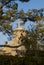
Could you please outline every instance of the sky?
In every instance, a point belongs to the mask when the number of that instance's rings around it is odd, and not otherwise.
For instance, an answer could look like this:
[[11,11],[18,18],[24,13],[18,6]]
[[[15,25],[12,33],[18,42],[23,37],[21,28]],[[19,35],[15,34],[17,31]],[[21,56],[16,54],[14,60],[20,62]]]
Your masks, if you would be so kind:
[[[23,9],[26,13],[29,9],[41,9],[41,8],[44,8],[44,0],[30,0],[30,2],[26,3],[24,2],[24,3],[20,2],[17,1],[18,4],[18,9],[19,11]],[[8,36],[7,35],[3,35],[3,33],[2,32],[0,32],[0,44],[4,44],[5,43],[5,41],[8,41],[8,39],[7,39]],[[28,22],[25,24],[25,28],[27,28],[26,26],[28,26],[29,24],[33,24],[33,23]],[[13,29],[15,26],[13,25]],[[5,9],[6,10],[6,9]],[[13,23],[14,24],[14,23]],[[15,24],[16,24],[16,23]]]
[[31,0],[27,3],[24,2],[22,5],[22,2],[18,2],[19,5],[18,10],[24,9],[22,10],[27,11],[30,9],[37,9],[44,8],[44,0]]

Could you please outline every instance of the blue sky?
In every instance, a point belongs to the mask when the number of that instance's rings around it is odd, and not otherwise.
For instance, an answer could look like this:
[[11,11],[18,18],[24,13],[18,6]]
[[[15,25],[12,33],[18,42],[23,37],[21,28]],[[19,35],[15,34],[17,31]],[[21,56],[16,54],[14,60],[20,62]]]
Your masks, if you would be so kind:
[[24,11],[28,11],[30,9],[37,9],[44,8],[44,0],[31,0],[27,3],[24,2],[22,5],[22,2],[18,2],[19,6],[18,8],[19,10],[23,9]]
[[[22,9],[26,12],[30,9],[37,9],[44,8],[44,0],[29,0],[31,1],[27,3],[23,2],[25,3],[19,2],[17,0],[17,2],[19,5],[18,10],[22,10]],[[2,35],[4,34],[0,33],[0,44],[3,44],[6,40],[7,42],[7,35]],[[25,26],[25,28],[27,24],[27,27],[30,23],[30,22],[27,22]],[[15,27],[14,25],[13,27]],[[33,23],[31,23],[31,24],[32,24]]]

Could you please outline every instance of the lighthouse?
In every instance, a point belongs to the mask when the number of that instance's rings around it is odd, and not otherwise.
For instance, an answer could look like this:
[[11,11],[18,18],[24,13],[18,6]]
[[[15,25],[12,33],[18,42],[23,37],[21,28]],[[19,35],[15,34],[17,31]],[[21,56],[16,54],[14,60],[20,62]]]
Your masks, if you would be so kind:
[[6,45],[8,46],[3,48],[4,54],[9,55],[16,56],[14,55],[22,56],[26,53],[26,49],[24,44],[21,39],[23,37],[21,36],[26,36],[27,29],[26,31],[23,27],[23,25],[24,23],[21,21],[16,23],[17,27],[13,32],[13,38],[11,42]]

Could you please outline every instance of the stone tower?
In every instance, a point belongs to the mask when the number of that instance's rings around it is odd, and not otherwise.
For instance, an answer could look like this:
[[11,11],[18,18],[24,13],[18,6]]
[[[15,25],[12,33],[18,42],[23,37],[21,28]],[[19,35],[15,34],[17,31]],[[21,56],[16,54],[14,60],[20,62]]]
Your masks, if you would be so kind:
[[[4,54],[11,55],[16,56],[14,55],[23,56],[25,54],[26,50],[25,46],[23,44],[25,43],[22,43],[21,37],[23,36],[21,35],[26,36],[26,33],[27,29],[26,31],[23,27],[22,29],[23,22],[19,22],[17,23],[17,27],[13,32],[13,40],[5,46],[8,46],[3,48]],[[21,26],[21,27],[20,28],[20,26]]]

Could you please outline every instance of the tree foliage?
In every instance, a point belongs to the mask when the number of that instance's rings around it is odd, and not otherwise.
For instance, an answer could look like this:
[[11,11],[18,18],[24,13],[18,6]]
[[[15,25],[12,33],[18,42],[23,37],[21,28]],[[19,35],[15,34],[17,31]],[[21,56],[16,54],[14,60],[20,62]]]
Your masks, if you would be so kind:
[[[0,5],[0,31],[5,31],[6,33],[11,33],[12,32],[12,27],[11,24],[12,22],[14,22],[16,19],[21,19],[24,22],[24,25],[28,20],[34,22],[38,23],[39,26],[40,27],[40,25],[41,25],[41,27],[43,26],[37,22],[40,22],[42,20],[44,22],[44,15],[43,16],[44,8],[42,8],[37,10],[37,9],[33,9],[28,11],[28,12],[25,13],[25,12],[22,10],[21,11],[18,11],[17,7],[18,8],[18,3],[14,2],[17,1],[17,0],[0,0],[1,3],[1,5]],[[6,11],[4,13],[3,8],[5,5],[8,10]],[[22,2],[29,2],[30,0],[18,0]],[[43,31],[44,31],[44,28],[42,28]],[[44,25],[43,25],[44,26]],[[41,30],[41,29],[40,30]]]
[[[17,56],[7,56],[7,55],[0,55],[0,63],[1,65],[5,65],[6,64],[6,65],[41,65],[41,64],[44,65],[44,56],[33,56],[33,54],[32,55],[27,55],[26,56],[21,58],[21,57],[17,57]],[[42,52],[44,54],[43,50]],[[41,53],[39,53],[40,55]],[[33,51],[34,52],[34,51]],[[40,52],[40,51],[39,52]]]

